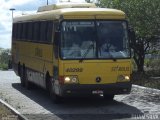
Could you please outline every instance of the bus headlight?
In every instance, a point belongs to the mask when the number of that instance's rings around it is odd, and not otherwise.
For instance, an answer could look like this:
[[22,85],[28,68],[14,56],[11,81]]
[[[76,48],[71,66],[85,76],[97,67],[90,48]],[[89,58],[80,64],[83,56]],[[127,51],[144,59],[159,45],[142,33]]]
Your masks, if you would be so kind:
[[130,77],[129,76],[125,76],[125,80],[130,80]]
[[70,83],[71,80],[70,77],[65,77],[64,80],[65,83]]
[[117,79],[119,81],[128,81],[130,79],[129,76],[123,75],[119,75]]
[[65,76],[64,81],[64,83],[69,84],[77,84],[78,82],[78,77],[76,76]]

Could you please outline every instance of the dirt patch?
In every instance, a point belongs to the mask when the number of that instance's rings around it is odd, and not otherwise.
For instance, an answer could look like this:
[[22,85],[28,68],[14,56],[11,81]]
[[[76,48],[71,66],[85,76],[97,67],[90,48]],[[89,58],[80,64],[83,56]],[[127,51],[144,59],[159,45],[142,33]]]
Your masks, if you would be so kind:
[[149,71],[144,73],[133,72],[132,77],[132,83],[138,85],[142,86],[156,89],[160,89],[160,77],[158,77],[154,76],[153,72]]
[[1,103],[0,104],[0,120],[20,120],[17,115],[13,114],[11,110],[10,110],[5,106]]

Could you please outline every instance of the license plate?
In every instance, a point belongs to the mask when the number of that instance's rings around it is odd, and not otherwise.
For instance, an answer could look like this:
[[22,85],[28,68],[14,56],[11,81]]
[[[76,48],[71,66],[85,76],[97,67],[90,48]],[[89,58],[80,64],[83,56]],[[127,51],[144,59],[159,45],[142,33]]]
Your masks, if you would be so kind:
[[103,91],[101,90],[96,90],[91,92],[93,93],[91,94],[103,94]]

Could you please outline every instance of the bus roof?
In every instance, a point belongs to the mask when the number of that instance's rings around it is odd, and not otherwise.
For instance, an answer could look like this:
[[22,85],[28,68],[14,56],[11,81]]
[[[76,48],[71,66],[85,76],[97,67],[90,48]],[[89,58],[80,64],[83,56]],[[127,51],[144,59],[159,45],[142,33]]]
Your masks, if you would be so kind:
[[49,8],[46,10],[42,10],[42,8],[39,9],[39,12],[35,13],[36,14],[27,15],[23,15],[20,17],[18,17],[14,18],[14,23],[19,22],[30,21],[47,20],[51,20],[68,19],[114,19],[125,19],[125,13],[119,10],[106,8],[94,8],[96,7],[82,8],[84,7],[80,8],[76,7],[76,8],[73,7],[71,8],[59,6],[59,9],[57,5],[56,9],[50,10],[49,9],[51,8]]
[[41,12],[53,10],[65,8],[96,8],[96,5],[92,3],[76,3],[69,2],[65,3],[59,3],[45,6],[39,7],[37,12]]

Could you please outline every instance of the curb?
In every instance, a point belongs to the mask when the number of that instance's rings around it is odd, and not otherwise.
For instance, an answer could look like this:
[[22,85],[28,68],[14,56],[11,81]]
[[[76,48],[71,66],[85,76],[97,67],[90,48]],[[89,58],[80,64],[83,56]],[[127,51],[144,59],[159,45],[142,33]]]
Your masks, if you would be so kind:
[[19,113],[21,112],[19,112],[14,108],[7,103],[1,99],[0,98],[0,103],[1,103],[10,110],[16,115],[17,115],[20,120],[29,120],[23,115]]
[[159,92],[160,94],[160,90],[152,88],[145,87],[133,84],[132,83],[132,87],[133,87],[145,90],[155,92]]

